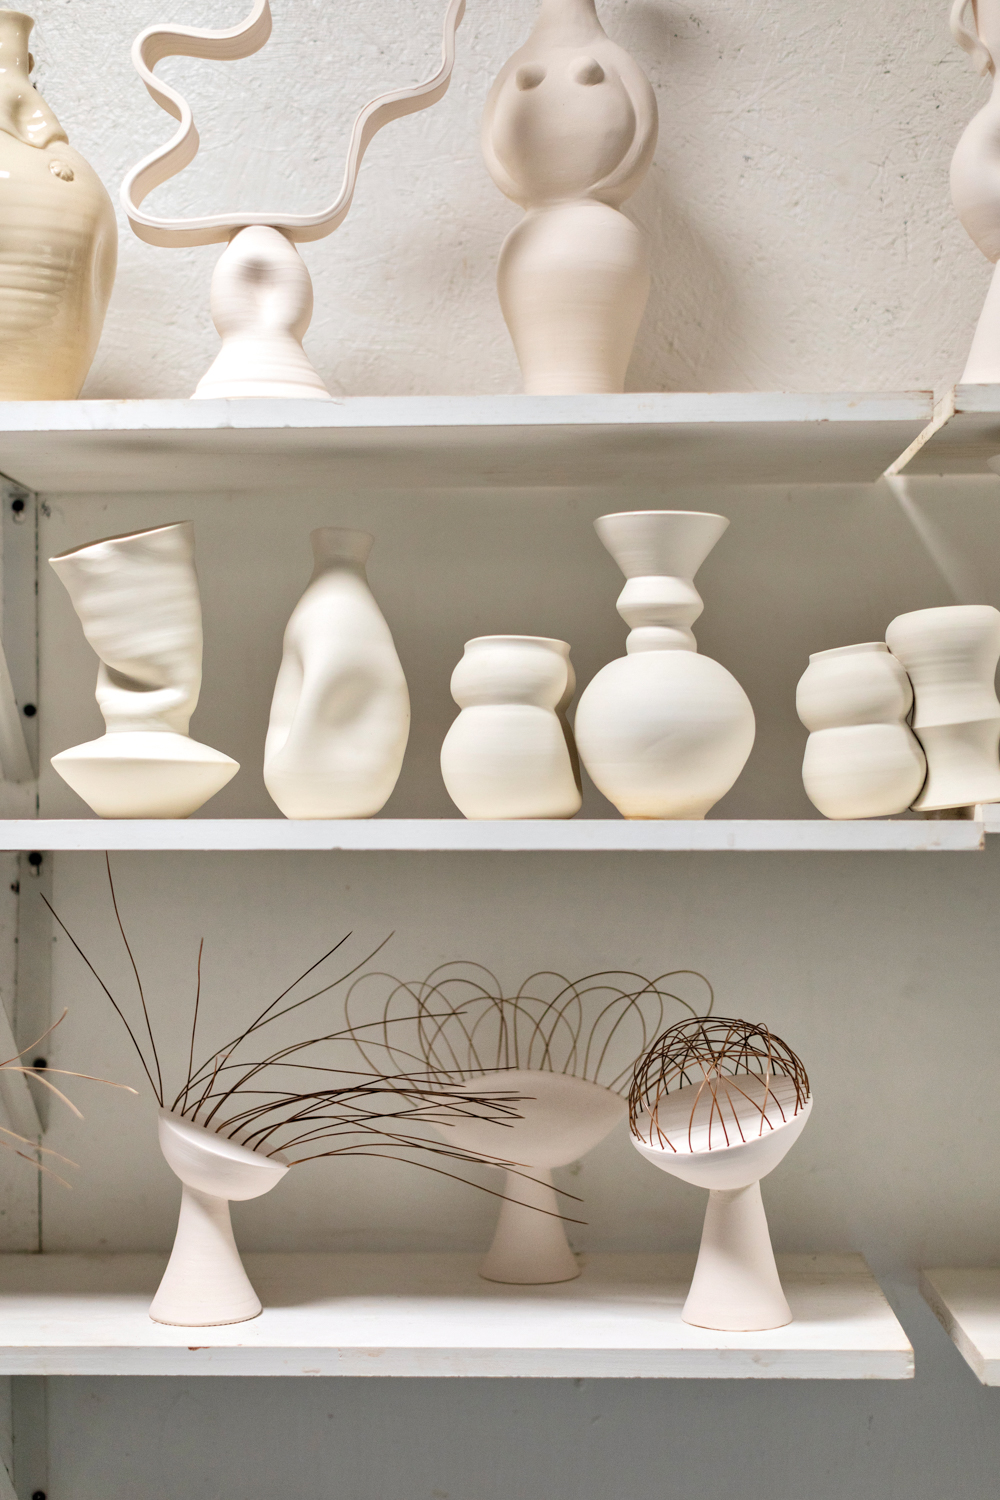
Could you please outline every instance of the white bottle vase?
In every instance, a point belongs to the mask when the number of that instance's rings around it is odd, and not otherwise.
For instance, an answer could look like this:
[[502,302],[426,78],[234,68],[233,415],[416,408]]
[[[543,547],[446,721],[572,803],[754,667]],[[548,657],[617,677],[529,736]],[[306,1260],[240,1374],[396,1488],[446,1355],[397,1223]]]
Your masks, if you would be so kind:
[[892,816],[909,808],[920,791],[927,771],[924,753],[906,721],[913,702],[913,690],[905,671],[883,642],[870,642],[814,653],[797,687],[796,706],[800,720],[810,732],[802,768],[804,788],[816,808],[827,818],[846,819]]
[[760,1331],[781,1327],[793,1320],[780,1283],[760,1191],[759,1180],[777,1166],[803,1129],[812,1107],[811,1096],[795,1111],[795,1091],[792,1079],[741,1073],[722,1110],[716,1105],[714,1091],[703,1084],[689,1085],[659,1101],[655,1123],[645,1114],[633,1126],[632,1145],[658,1168],[710,1192],[697,1264],[681,1318],[689,1324],[721,1331]]
[[150,1318],[160,1323],[184,1326],[213,1326],[244,1321],[260,1315],[262,1305],[246,1274],[233,1235],[228,1202],[251,1200],[267,1192],[283,1178],[289,1168],[280,1155],[263,1156],[188,1120],[164,1110],[159,1115],[159,1142],[165,1159],[183,1185],[178,1226],[169,1262],[150,1308]]
[[338,528],[319,528],[311,533],[315,564],[311,581],[290,618],[285,632],[283,656],[274,692],[265,747],[264,782],[273,800],[288,818],[361,818],[373,816],[385,805],[398,779],[408,738],[410,714],[406,681],[389,629],[369,589],[364,567],[374,539],[366,533]]
[[1000,653],[1000,612],[987,605],[959,605],[920,610],[896,617],[886,631],[886,643],[910,676],[914,694],[912,726],[926,756],[928,776],[913,806],[916,811],[933,812],[1000,800],[1000,707],[993,682]]
[[68,592],[87,639],[100,658],[96,696],[108,730],[103,738],[63,751],[52,758],[52,766],[99,816],[119,818],[178,818],[188,816],[230,781],[240,767],[234,759],[188,738],[188,725],[201,690],[202,626],[191,522],[184,522],[137,533],[104,539],[48,560]]
[[580,809],[581,795],[571,753],[572,733],[559,712],[572,696],[576,684],[566,641],[522,636],[488,636],[469,641],[451,679],[452,696],[462,710],[445,737],[441,752],[441,771],[448,793],[467,819],[570,818]]
[[690,626],[702,613],[703,603],[692,581],[695,573],[730,522],[722,516],[682,511],[647,511],[599,517],[594,526],[628,580],[616,607],[632,629],[626,643],[627,655],[603,667],[582,694],[575,718],[575,736],[582,762],[600,791],[629,819],[700,819],[733,786],[751,752],[755,734],[754,713],[745,692],[724,666],[699,654]]
[[605,35],[592,0],[543,0],[538,20],[526,43],[506,62],[491,90],[483,117],[482,142],[487,167],[500,190],[528,211],[502,246],[498,269],[498,293],[529,394],[623,391],[626,370],[650,287],[646,236],[618,210],[647,171],[656,145],[657,113],[653,90],[633,59]]
[[[951,190],[954,207],[966,231],[990,263],[996,265],[1000,257],[1000,87],[997,80],[996,63],[1000,58],[1000,0],[954,0],[951,12],[951,28],[956,40],[969,53],[978,72],[992,75],[992,90],[987,102],[968,124],[956,147],[951,164]],[[994,383],[1000,381],[1000,270],[994,274],[975,333],[966,366],[961,378],[963,383]]]
[[0,239],[0,400],[74,399],[79,394],[96,352],[115,276],[117,257],[117,223],[109,194],[85,159],[67,143],[65,131],[30,81],[29,35],[34,22],[26,14],[0,9],[0,177],[2,184]]

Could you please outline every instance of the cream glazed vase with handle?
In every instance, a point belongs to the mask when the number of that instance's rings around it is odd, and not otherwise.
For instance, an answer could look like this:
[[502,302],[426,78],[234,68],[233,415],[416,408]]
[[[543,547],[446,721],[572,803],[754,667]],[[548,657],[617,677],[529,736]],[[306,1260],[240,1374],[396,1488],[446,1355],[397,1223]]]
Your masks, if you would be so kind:
[[360,531],[328,527],[310,533],[315,563],[311,581],[291,616],[285,632],[283,658],[275,686],[265,747],[264,780],[271,797],[288,818],[362,818],[374,816],[389,798],[400,773],[409,732],[410,712],[407,685],[390,631],[370,591],[364,569],[374,538]]
[[927,776],[920,794],[912,804],[915,810],[928,813],[968,807],[974,804],[1000,801],[1000,707],[994,685],[1000,650],[1000,612],[988,605],[957,605],[920,610],[896,617],[886,631],[886,643],[910,676],[914,694],[912,726],[926,756]]
[[581,794],[572,751],[572,733],[560,712],[573,695],[575,680],[566,641],[520,636],[488,636],[469,641],[451,679],[451,694],[462,710],[445,737],[441,752],[441,772],[450,797],[469,819],[571,818],[581,807]]
[[191,522],[184,522],[95,542],[48,560],[68,592],[87,639],[100,658],[96,696],[108,730],[104,737],[61,752],[52,758],[52,766],[99,816],[119,818],[179,818],[188,816],[229,782],[239,769],[237,761],[188,737],[188,728],[201,688],[202,626]]
[[[962,224],[983,255],[995,267],[1000,259],[1000,94],[995,66],[1000,55],[1000,0],[954,0],[951,9],[951,29],[956,41],[967,51],[977,72],[992,77],[991,95],[981,110],[974,116],[958,142],[951,164],[951,189],[953,203]],[[974,335],[966,367],[961,378],[963,383],[994,383],[1000,381],[1000,272],[995,270]]]
[[524,219],[507,235],[497,267],[500,303],[520,364],[527,393],[622,392],[627,367],[649,291],[648,249],[645,235],[618,209],[638,186],[651,163],[658,131],[654,90],[634,60],[605,34],[592,0],[544,0],[532,34],[501,70],[488,97],[482,127],[482,145],[487,168],[502,193],[527,210]]
[[111,199],[94,171],[67,140],[66,132],[30,81],[29,34],[34,22],[25,13],[0,9],[0,400],[73,399],[79,394],[96,352],[115,276],[117,257],[117,225]]
[[923,751],[906,721],[913,702],[913,690],[905,671],[883,642],[870,642],[814,653],[797,687],[796,706],[800,720],[810,732],[801,772],[806,792],[816,808],[829,819],[849,819],[888,816],[906,811],[920,792],[927,771]]
[[748,698],[736,679],[720,664],[699,654],[691,626],[704,609],[693,576],[730,523],[720,515],[677,511],[646,511],[604,516],[594,522],[600,538],[628,579],[616,607],[631,628],[626,644],[627,655],[604,666],[581,695],[574,723],[580,758],[597,787],[627,819],[700,819],[735,783],[753,747],[756,721]]

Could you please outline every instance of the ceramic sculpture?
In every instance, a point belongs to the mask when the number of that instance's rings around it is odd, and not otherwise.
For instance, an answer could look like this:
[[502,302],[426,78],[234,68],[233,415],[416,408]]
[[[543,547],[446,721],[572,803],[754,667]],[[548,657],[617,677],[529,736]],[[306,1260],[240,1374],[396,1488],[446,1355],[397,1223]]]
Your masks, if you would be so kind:
[[575,690],[575,675],[569,659],[569,644],[553,639],[519,636],[487,636],[469,641],[451,679],[452,696],[462,710],[445,737],[441,752],[442,775],[449,794],[464,816],[471,819],[539,819],[572,817],[581,807],[579,780],[574,764],[572,735],[563,713]]
[[[692,1008],[671,986],[692,980],[712,993],[705,977],[681,970],[649,981],[636,974],[599,973],[574,982],[550,972],[530,976],[514,995],[505,994],[497,979],[478,964],[451,963],[436,970],[422,982],[406,983],[381,975],[365,976],[351,986],[344,1006],[358,1047],[369,1066],[385,1066],[384,1051],[399,1069],[419,1061],[431,1077],[448,1078],[450,1086],[477,1099],[516,1100],[516,1113],[499,1127],[488,1118],[452,1113],[438,1129],[443,1139],[472,1154],[503,1153],[517,1165],[508,1166],[496,1231],[479,1273],[484,1279],[511,1284],[548,1284],[576,1278],[581,1270],[568,1242],[551,1171],[571,1164],[599,1144],[627,1114],[622,1092],[630,1083],[634,1060],[657,1031],[670,1003],[692,1013]],[[379,1040],[391,1032],[394,1042],[387,1048]]]
[[200,693],[202,656],[201,610],[194,561],[192,523],[185,522],[101,540],[49,559],[71,599],[87,639],[100,658],[96,696],[107,727],[105,737],[61,752],[51,759],[54,769],[99,816],[119,818],[179,818],[188,816],[229,782],[240,766],[231,758],[188,738],[188,725]]
[[288,818],[361,818],[374,816],[388,800],[399,775],[408,738],[410,712],[406,681],[387,625],[369,589],[364,567],[374,539],[365,532],[321,527],[311,533],[315,566],[309,585],[290,618],[284,636],[283,658],[275,686],[265,747],[264,780],[271,797]]
[[626,371],[649,291],[647,236],[618,209],[640,184],[652,160],[657,138],[657,107],[652,87],[634,60],[605,34],[592,0],[544,0],[531,36],[501,69],[488,97],[481,131],[486,166],[499,189],[527,212],[502,245],[498,267],[498,295],[529,393],[622,392]]
[[626,643],[627,655],[604,666],[582,694],[575,718],[575,736],[582,762],[600,791],[629,819],[700,819],[732,787],[748,758],[755,736],[754,714],[746,694],[729,672],[718,663],[700,654],[690,627],[704,607],[693,581],[693,576],[730,523],[722,516],[691,512],[651,511],[602,516],[594,523],[600,538],[628,579],[617,603],[618,612],[632,628]]
[[915,611],[896,617],[886,631],[886,643],[909,675],[914,693],[912,728],[926,756],[927,774],[922,790],[912,805],[916,810],[931,813],[1000,800],[1000,707],[993,682],[1000,653],[1000,612],[988,605],[957,605]]
[[710,1190],[697,1264],[682,1316],[688,1324],[722,1331],[760,1331],[784,1326],[793,1319],[777,1272],[759,1185],[760,1179],[776,1167],[801,1133],[813,1106],[807,1074],[796,1055],[764,1026],[713,1017],[682,1021],[663,1034],[637,1066],[629,1100],[631,1142],[648,1161],[684,1181]]
[[[966,231],[990,263],[996,265],[1000,258],[1000,101],[996,73],[996,60],[1000,54],[1000,0],[954,0],[951,10],[951,29],[956,40],[969,54],[977,72],[993,77],[990,98],[969,123],[958,143],[951,163],[951,189],[954,206]],[[992,383],[1000,381],[1000,271],[995,271],[977,326],[962,379],[962,383]]]
[[117,226],[111,199],[92,168],[68,143],[66,133],[28,77],[33,64],[28,41],[33,19],[17,11],[0,10],[0,357],[0,400],[72,399],[78,395],[94,358],[112,289],[117,261]]
[[801,772],[806,792],[816,808],[829,819],[848,819],[890,816],[908,809],[921,790],[926,772],[925,756],[907,721],[914,697],[908,675],[884,642],[869,642],[810,654],[809,665],[797,686],[796,705],[800,720],[810,731]]
[[252,55],[267,43],[272,24],[268,0],[257,0],[241,25],[221,30],[155,25],[138,35],[132,47],[132,62],[153,99],[180,123],[170,141],[134,166],[120,188],[122,204],[135,235],[153,245],[176,247],[226,243],[212,280],[211,312],[223,342],[221,352],[194,392],[197,398],[282,397],[332,399],[301,346],[313,308],[310,277],[294,245],[323,238],[338,228],[349,212],[363,155],[376,133],[389,122],[437,103],[448,90],[455,57],[455,32],[463,16],[465,0],[451,0],[445,15],[441,67],[427,82],[381,95],[362,108],[353,125],[340,193],[328,208],[311,216],[272,212],[242,212],[181,219],[157,217],[140,206],[153,189],[185,168],[197,153],[199,141],[190,106],[177,91],[154,75],[155,65],[171,55],[230,61]]

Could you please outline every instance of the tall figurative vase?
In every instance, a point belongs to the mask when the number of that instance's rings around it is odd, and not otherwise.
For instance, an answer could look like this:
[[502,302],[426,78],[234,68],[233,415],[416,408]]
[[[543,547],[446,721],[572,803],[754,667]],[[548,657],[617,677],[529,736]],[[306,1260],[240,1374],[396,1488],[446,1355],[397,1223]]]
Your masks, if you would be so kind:
[[[951,164],[951,194],[958,217],[974,243],[994,267],[1000,260],[1000,89],[997,82],[996,62],[1000,57],[1000,0],[954,0],[951,10],[951,29],[956,41],[967,51],[977,72],[992,77],[990,98],[967,126],[956,147]],[[1000,270],[994,272],[961,379],[963,383],[992,383],[1000,381]]]

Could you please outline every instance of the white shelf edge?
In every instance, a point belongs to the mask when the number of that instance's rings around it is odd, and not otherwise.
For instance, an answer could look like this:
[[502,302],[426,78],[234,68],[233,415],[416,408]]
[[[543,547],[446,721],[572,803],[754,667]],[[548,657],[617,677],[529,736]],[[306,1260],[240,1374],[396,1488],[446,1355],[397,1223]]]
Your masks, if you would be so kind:
[[936,1268],[922,1271],[920,1279],[921,1293],[967,1364],[983,1385],[1000,1387],[1000,1269],[970,1269]]

